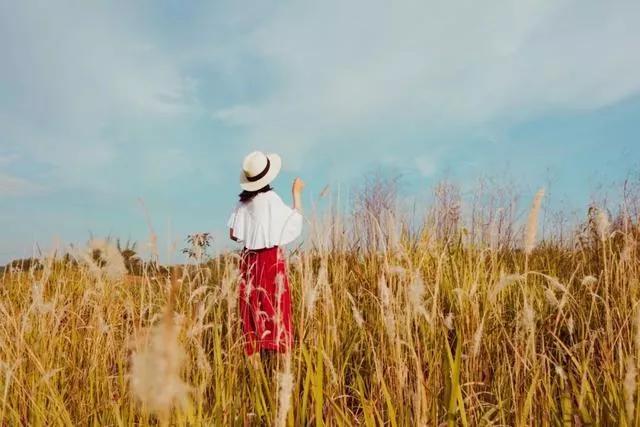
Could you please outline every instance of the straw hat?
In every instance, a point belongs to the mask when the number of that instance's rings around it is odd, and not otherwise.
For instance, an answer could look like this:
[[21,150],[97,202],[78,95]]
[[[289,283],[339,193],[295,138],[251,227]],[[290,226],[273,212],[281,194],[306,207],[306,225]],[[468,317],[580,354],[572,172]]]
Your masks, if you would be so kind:
[[240,185],[243,190],[250,191],[256,191],[271,183],[277,176],[281,168],[281,159],[279,155],[275,154],[265,154],[259,151],[254,151],[247,155],[244,160],[240,177]]

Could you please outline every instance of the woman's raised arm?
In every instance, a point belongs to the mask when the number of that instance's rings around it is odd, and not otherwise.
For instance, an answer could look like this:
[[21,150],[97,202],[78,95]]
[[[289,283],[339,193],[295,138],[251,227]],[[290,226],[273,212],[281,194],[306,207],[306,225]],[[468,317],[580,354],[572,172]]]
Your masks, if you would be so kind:
[[294,180],[292,187],[293,204],[293,208],[301,212],[302,210],[302,192],[304,188],[305,184],[298,176]]

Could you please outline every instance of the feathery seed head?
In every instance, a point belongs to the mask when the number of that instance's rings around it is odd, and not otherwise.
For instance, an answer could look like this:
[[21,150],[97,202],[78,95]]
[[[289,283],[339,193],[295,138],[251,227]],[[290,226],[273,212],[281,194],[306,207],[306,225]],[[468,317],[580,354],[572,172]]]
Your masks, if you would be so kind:
[[545,192],[544,188],[541,188],[535,195],[529,215],[525,231],[524,248],[527,255],[531,254],[536,244],[536,239],[538,223],[538,218],[541,205]]
[[626,367],[623,385],[623,391],[625,402],[625,407],[627,418],[627,420],[631,422],[634,418],[635,404],[635,396],[637,388],[637,370],[635,361],[633,357],[628,356],[626,360],[625,367]]
[[445,318],[444,319],[444,323],[447,328],[447,329],[452,330],[454,329],[454,316],[452,312],[449,312]]
[[386,278],[384,274],[380,276],[380,278],[378,282],[379,294],[381,302],[384,308],[390,306],[391,296],[391,292],[387,284]]
[[599,237],[603,241],[607,240],[609,236],[610,224],[608,213],[603,209],[597,209],[596,216],[596,225]]
[[132,355],[131,376],[131,388],[135,396],[153,412],[160,413],[168,411],[175,405],[184,405],[188,400],[189,386],[181,380],[180,373],[185,357],[184,351],[178,340],[178,329],[172,324],[166,324],[164,319],[160,324],[150,330],[146,340]]
[[282,427],[286,426],[286,420],[291,404],[291,396],[293,391],[294,379],[291,370],[291,362],[290,356],[286,358],[283,372],[278,372],[278,387],[279,391],[278,396],[278,406],[276,422],[276,426]]

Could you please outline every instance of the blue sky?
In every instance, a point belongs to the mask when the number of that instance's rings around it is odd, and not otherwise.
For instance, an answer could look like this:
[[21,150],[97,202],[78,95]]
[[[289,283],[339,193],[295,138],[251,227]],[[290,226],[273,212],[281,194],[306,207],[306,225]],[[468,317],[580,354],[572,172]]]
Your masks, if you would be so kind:
[[276,185],[287,198],[290,180],[298,174],[308,182],[309,198],[327,184],[348,189],[367,171],[378,167],[403,173],[404,193],[419,198],[443,176],[469,187],[479,176],[504,176],[516,182],[526,198],[542,185],[548,185],[550,197],[573,208],[586,204],[594,193],[615,183],[637,168],[640,157],[640,3],[631,1],[413,2],[340,1],[306,2],[194,2],[168,1],[62,2],[0,0],[0,262],[32,254],[34,242],[47,249],[56,239],[63,243],[86,241],[90,232],[144,241],[147,226],[137,198],[143,198],[159,236],[178,238],[198,230],[224,234],[224,224],[238,192],[237,175],[242,156],[253,149],[280,152],[285,167]]

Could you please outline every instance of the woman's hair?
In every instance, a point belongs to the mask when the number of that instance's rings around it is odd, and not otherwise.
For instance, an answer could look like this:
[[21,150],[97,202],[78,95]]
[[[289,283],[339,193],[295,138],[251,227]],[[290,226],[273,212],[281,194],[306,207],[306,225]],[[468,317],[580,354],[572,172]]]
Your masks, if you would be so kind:
[[263,187],[262,188],[255,191],[249,191],[245,190],[240,193],[239,196],[240,202],[245,203],[251,201],[257,194],[269,191],[273,190],[272,189],[271,185],[267,185]]

